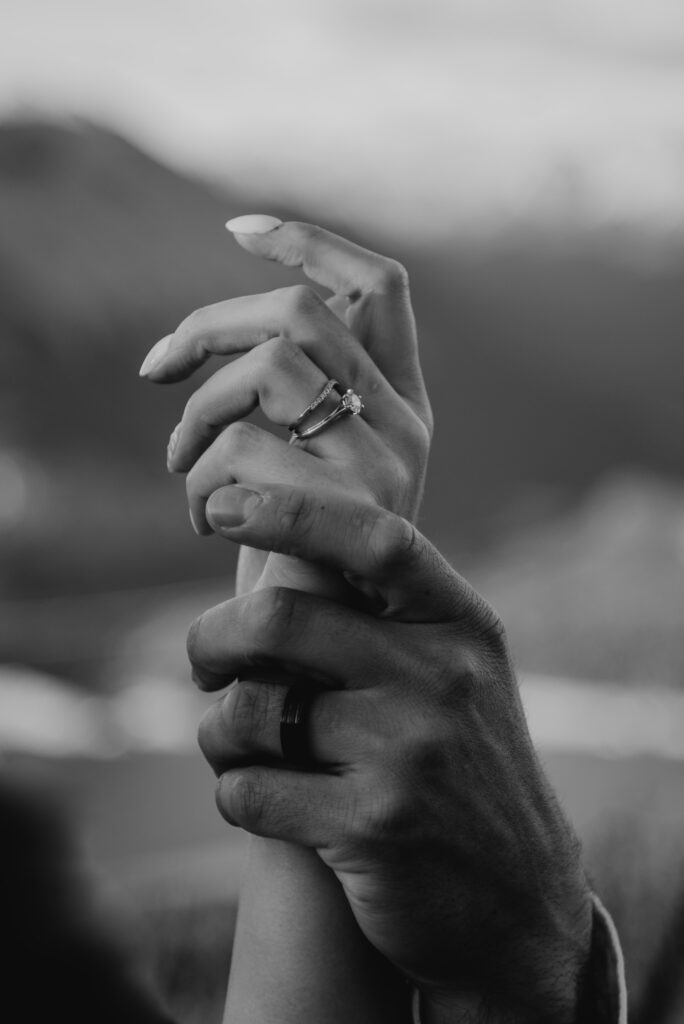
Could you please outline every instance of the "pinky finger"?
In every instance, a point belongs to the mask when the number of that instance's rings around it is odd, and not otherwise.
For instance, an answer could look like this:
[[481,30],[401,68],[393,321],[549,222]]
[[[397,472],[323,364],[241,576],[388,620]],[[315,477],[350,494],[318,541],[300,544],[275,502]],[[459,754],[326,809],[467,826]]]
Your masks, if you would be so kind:
[[349,819],[345,809],[348,798],[347,784],[342,777],[323,774],[293,771],[278,768],[249,766],[228,771],[220,777],[216,791],[216,803],[221,814],[228,822],[256,835],[278,839],[321,850],[334,844],[342,837],[344,822]]

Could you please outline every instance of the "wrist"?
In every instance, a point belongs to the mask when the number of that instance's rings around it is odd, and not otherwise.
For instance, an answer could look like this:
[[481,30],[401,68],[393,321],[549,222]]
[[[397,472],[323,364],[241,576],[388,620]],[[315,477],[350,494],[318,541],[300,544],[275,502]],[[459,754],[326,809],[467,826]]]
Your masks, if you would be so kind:
[[421,987],[419,1024],[550,1024],[578,1024],[590,1020],[582,1016],[584,1004],[591,1001],[592,973],[588,967],[592,949],[592,897],[587,890],[573,915],[572,927],[543,930],[526,938],[522,926],[514,932],[505,949],[493,940],[489,948],[487,962],[478,973],[479,977],[467,986],[464,979],[457,983]]

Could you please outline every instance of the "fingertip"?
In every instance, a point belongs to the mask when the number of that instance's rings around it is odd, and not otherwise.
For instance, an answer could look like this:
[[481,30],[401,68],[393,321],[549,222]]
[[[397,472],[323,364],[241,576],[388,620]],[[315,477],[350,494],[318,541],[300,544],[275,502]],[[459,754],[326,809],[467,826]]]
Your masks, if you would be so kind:
[[207,684],[199,670],[193,668],[191,672],[191,680],[195,685],[199,689],[206,692],[211,692],[212,687]]
[[195,533],[200,537],[213,535],[213,531],[207,522],[204,516],[200,519],[196,512],[195,512],[190,508],[188,511],[191,525]]
[[168,351],[173,335],[169,334],[161,339],[153,346],[144,359],[139,371],[139,376],[143,378],[148,378],[159,370],[164,359]]
[[226,772],[218,777],[215,789],[215,800],[218,811],[227,822],[234,827],[239,827],[238,823],[231,813],[230,804],[231,778]]
[[191,673],[191,679],[199,689],[205,692],[213,692],[224,689],[232,682],[233,677],[228,678],[220,673],[215,673],[207,669],[193,666]]

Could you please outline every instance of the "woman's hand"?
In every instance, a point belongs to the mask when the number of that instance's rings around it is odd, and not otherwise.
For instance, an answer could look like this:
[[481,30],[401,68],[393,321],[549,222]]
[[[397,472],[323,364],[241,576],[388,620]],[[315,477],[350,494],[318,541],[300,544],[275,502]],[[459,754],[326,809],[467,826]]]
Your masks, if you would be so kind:
[[[529,737],[500,621],[492,610],[407,521],[356,498],[255,483],[254,492],[227,486],[210,497],[207,517],[235,541],[308,559],[350,576],[376,596],[382,618],[280,587],[234,599],[205,613],[192,627],[187,645],[196,676],[209,689],[240,676],[205,717],[199,734],[203,751],[220,777],[216,799],[225,818],[251,832],[313,847],[339,878],[358,924],[375,948],[422,986],[428,1021],[461,1019],[464,995],[492,1009],[495,1020],[574,1022],[579,979],[590,941],[591,904],[575,838],[540,768]],[[319,771],[296,771],[283,762],[279,728],[287,687],[266,681],[273,666],[284,663],[304,677],[327,681],[328,688],[310,695],[308,742]]]
[[[302,269],[311,280],[334,293],[326,303],[313,288],[301,284],[260,295],[232,299],[196,311],[150,352],[140,372],[153,381],[166,384],[187,377],[211,355],[239,357],[221,368],[191,396],[169,443],[168,464],[172,471],[187,472],[187,493],[192,522],[198,533],[210,533],[204,511],[209,494],[227,483],[251,484],[264,480],[357,495],[360,500],[371,500],[412,520],[421,498],[432,427],[431,415],[418,360],[416,335],[405,270],[395,261],[377,255],[317,227],[291,222],[262,233],[245,233],[256,218],[240,218],[231,224],[237,241],[252,253]],[[362,395],[365,407],[361,416],[345,417],[308,440],[289,445],[286,440],[243,420],[258,406],[274,425],[289,426],[332,379]],[[242,565],[239,591],[249,590],[255,582],[255,567]],[[311,419],[329,412],[338,399],[331,395]],[[306,579],[294,583],[292,562],[286,566],[288,584],[306,586]],[[285,581],[272,562],[269,581]]]

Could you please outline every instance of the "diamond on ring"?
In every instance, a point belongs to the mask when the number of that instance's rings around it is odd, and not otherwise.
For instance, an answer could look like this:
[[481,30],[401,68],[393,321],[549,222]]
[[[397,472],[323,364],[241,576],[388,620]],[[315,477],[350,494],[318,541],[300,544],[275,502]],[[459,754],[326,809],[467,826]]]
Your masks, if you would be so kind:
[[347,411],[352,415],[356,415],[360,414],[364,407],[361,396],[357,394],[351,389],[347,389],[343,395],[341,401],[344,408]]
[[[364,408],[362,397],[349,387],[344,392],[336,380],[329,380],[319,395],[289,427],[290,433],[290,444],[303,439],[313,436],[345,415],[355,416],[360,414]],[[320,420],[307,427],[301,427],[303,422],[321,403],[333,390],[340,396],[340,400],[335,408],[327,415]]]

